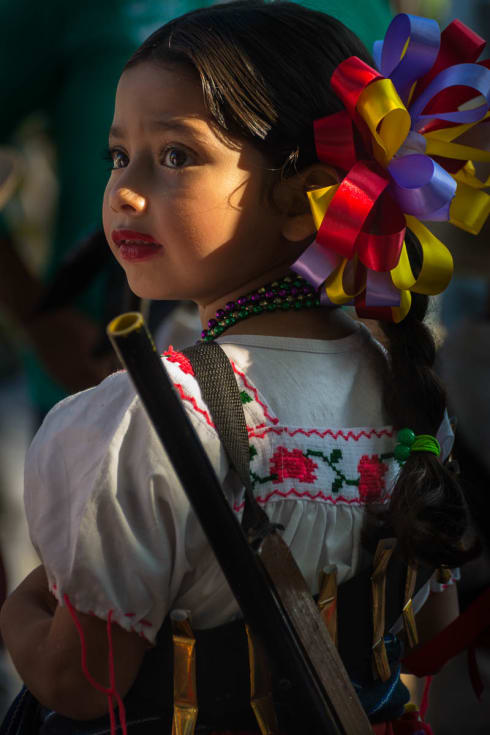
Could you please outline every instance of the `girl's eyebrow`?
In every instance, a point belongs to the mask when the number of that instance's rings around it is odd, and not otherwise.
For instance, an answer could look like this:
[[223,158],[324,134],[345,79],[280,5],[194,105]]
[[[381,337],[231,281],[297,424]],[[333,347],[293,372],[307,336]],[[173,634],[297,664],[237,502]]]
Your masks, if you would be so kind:
[[[161,119],[155,119],[150,121],[144,126],[151,132],[158,132],[162,130],[175,132],[179,133],[190,134],[208,144],[210,141],[206,134],[203,126],[198,126],[189,121],[178,119],[163,120]],[[120,138],[124,137],[124,127],[117,125],[112,125],[109,131],[109,138]]]

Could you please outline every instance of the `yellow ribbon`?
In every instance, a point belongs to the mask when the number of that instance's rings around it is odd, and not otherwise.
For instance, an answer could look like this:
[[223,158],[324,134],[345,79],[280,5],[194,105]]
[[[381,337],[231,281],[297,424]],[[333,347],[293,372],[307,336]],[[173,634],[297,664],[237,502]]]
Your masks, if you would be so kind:
[[411,122],[409,113],[398,94],[390,79],[380,79],[369,84],[361,94],[356,107],[357,111],[366,123],[373,138],[373,154],[381,165],[386,166],[403,143],[409,133]]
[[426,227],[415,217],[405,215],[407,225],[413,232],[419,240],[422,251],[422,266],[419,275],[410,290],[414,292],[429,295],[435,295],[445,290],[451,279],[453,272],[453,260],[451,254],[445,245]]
[[324,217],[328,209],[329,205],[340,185],[336,184],[326,187],[312,190],[307,192],[307,195],[309,199],[311,211],[316,229],[319,230]]

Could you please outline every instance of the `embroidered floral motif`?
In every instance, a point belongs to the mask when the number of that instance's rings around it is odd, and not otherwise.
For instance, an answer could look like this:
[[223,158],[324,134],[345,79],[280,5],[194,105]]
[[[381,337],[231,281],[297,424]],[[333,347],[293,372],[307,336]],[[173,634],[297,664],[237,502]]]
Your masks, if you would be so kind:
[[245,391],[241,391],[240,394],[240,399],[242,404],[245,404],[253,401],[253,398]]
[[182,371],[187,374],[194,375],[194,372],[191,364],[188,358],[182,353],[174,350],[172,346],[170,345],[167,351],[163,353],[166,358],[173,363],[177,363]]
[[313,456],[319,458],[329,466],[333,470],[335,477],[332,483],[331,492],[338,493],[344,484],[350,486],[357,486],[359,483],[359,479],[348,479],[337,465],[343,458],[342,450],[337,448],[332,450],[329,456],[320,451],[312,450],[308,449],[305,454],[306,457]]
[[294,449],[290,451],[284,447],[278,447],[270,461],[270,465],[271,473],[276,476],[275,482],[282,482],[287,478],[293,478],[305,483],[314,483],[317,478],[314,472],[318,467],[318,465],[302,453],[300,449]]
[[[275,451],[269,462],[271,473],[263,478],[251,469],[250,473],[253,486],[270,482],[277,484],[281,483],[288,479],[296,479],[302,483],[313,484],[319,480],[315,471],[319,469],[319,465],[312,458],[323,463],[329,467],[334,476],[325,485],[325,490],[328,485],[330,492],[336,495],[349,487],[358,487],[358,495],[357,502],[364,503],[371,502],[385,496],[385,475],[388,470],[388,465],[383,461],[392,457],[392,453],[372,456],[363,455],[357,465],[358,477],[348,478],[340,467],[345,458],[341,449],[335,448],[328,454],[318,450],[308,449],[304,452],[297,448],[290,450],[283,446],[279,446]],[[251,443],[250,448],[250,461],[254,460],[259,454]],[[327,499],[320,490],[317,495],[323,499]]]
[[360,460],[357,468],[360,475],[359,486],[359,494],[362,500],[366,502],[371,502],[379,499],[385,493],[385,481],[384,476],[388,468],[379,456],[375,454],[370,457],[367,455],[363,455]]

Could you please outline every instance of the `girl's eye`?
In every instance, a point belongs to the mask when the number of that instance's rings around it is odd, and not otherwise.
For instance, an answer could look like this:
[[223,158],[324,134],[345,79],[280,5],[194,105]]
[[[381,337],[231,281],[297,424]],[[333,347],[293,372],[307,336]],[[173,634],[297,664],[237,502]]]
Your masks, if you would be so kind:
[[113,164],[113,169],[118,169],[126,167],[128,163],[128,156],[121,151],[117,149],[110,150],[110,158]]
[[186,149],[174,146],[170,146],[165,150],[162,163],[164,165],[175,169],[182,168],[192,163],[192,158]]

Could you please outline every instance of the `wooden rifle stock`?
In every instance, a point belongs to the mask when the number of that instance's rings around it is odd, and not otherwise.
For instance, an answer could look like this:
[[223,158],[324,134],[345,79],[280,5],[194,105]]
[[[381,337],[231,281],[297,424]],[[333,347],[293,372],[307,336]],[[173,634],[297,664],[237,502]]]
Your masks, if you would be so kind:
[[126,367],[157,434],[171,461],[246,620],[261,637],[270,653],[286,676],[296,684],[301,693],[302,703],[315,723],[313,735],[372,735],[371,727],[323,621],[287,546],[276,532],[266,537],[258,553],[251,548],[226,499],[215,473],[155,348],[140,314],[131,312],[114,319],[106,330],[122,363]]

